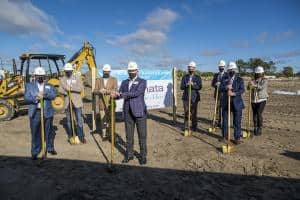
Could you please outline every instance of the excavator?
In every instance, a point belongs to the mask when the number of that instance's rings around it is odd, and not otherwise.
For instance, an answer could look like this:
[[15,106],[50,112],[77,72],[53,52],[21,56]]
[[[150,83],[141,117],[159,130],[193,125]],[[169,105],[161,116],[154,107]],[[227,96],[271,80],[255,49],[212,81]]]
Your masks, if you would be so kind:
[[[59,87],[59,78],[64,75],[60,69],[62,69],[65,63],[65,56],[57,54],[41,54],[25,53],[20,56],[21,65],[19,70],[14,59],[13,62],[13,74],[6,77],[1,76],[0,81],[0,121],[11,120],[15,115],[28,108],[24,99],[25,84],[29,82],[33,79],[32,74],[33,69],[37,66],[43,66],[46,70],[46,75],[49,84],[51,84],[55,87]],[[74,72],[79,74],[85,62],[88,67],[90,72],[90,76],[85,78],[89,80],[92,91],[94,90],[97,74],[97,67],[95,59],[95,48],[88,42],[84,42],[82,48],[72,56],[68,62],[74,65]],[[54,108],[58,113],[64,109],[64,97],[59,93],[56,98],[51,102]],[[95,97],[92,93],[92,114],[93,130],[95,130],[95,101]]]

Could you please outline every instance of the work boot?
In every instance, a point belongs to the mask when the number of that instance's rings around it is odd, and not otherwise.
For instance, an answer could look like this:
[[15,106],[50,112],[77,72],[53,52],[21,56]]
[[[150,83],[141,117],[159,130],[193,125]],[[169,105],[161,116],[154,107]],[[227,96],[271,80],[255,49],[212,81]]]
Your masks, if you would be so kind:
[[240,140],[235,140],[232,142],[236,145],[237,145],[244,143]]

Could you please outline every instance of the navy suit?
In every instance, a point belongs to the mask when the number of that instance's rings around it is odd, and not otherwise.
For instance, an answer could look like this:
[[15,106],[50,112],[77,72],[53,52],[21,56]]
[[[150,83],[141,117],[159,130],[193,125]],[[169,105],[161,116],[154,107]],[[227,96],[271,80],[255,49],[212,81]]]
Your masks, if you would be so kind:
[[[242,78],[235,75],[235,76],[232,83],[232,90],[236,95],[231,97],[231,112],[233,112],[233,118],[234,134],[234,138],[235,140],[239,140],[241,135],[241,130],[242,110],[245,108],[244,103],[242,97],[243,92],[244,94],[244,82]],[[228,96],[227,94],[228,90],[226,87],[231,81],[231,77],[227,76],[226,76],[222,78],[222,79],[220,87],[221,95],[221,103],[223,119],[222,128],[222,134],[224,138],[227,137],[228,125]]]
[[[29,104],[29,108],[28,113],[30,120],[30,125],[32,137],[32,143],[31,152],[32,156],[36,156],[40,153],[41,149],[41,134],[40,119],[41,111],[38,107],[39,100],[37,98],[39,91],[38,87],[37,82],[26,83],[26,85],[24,98],[25,102]],[[44,88],[44,116],[45,124],[44,122],[46,145],[47,151],[54,151],[54,142],[53,121],[54,110],[51,102],[56,96],[56,92],[55,88],[51,85],[45,83]]]
[[[197,115],[198,103],[200,100],[200,95],[199,90],[203,89],[202,88],[202,81],[200,76],[194,75],[193,75],[191,80],[193,84],[191,87],[191,113],[192,128],[195,129],[196,129],[197,125]],[[180,89],[183,90],[183,94],[182,98],[183,102],[185,116],[184,121],[184,126],[186,130],[188,127],[188,110],[189,90],[189,86],[188,84],[190,80],[190,75],[188,74],[184,76],[183,76]]]
[[146,80],[137,77],[132,84],[129,89],[129,79],[122,81],[119,91],[121,95],[120,97],[124,99],[123,109],[123,113],[125,125],[126,135],[126,141],[127,145],[126,156],[132,159],[133,155],[134,133],[135,125],[137,126],[137,131],[139,140],[140,152],[141,158],[146,158],[147,152],[146,140],[147,136],[147,122],[146,124],[147,116],[147,111],[145,102],[144,98],[145,92],[147,85]]

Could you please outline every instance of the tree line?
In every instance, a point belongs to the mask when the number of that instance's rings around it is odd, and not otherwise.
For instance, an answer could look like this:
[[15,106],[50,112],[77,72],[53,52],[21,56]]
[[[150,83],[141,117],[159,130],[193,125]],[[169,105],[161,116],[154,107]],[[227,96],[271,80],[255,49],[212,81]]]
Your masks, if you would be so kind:
[[[254,73],[255,69],[257,66],[261,66],[264,68],[265,72],[266,75],[280,77],[293,77],[297,76],[300,77],[300,72],[295,73],[293,67],[291,66],[285,66],[281,71],[277,71],[276,63],[273,61],[267,61],[263,59],[259,58],[250,58],[249,60],[245,60],[241,59],[236,60],[237,68],[238,66],[239,74],[242,76],[250,76]],[[194,73],[203,77],[210,77],[214,75],[214,72],[201,72],[198,70]],[[181,78],[186,74],[186,70],[178,69],[177,72],[177,78]]]

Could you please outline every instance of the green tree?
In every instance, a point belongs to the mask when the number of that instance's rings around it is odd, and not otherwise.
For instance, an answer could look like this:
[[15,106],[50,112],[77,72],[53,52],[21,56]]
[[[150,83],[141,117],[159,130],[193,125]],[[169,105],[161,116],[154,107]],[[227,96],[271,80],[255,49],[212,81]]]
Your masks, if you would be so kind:
[[266,61],[260,58],[251,58],[247,61],[242,60],[244,59],[238,59],[236,62],[237,65],[239,69],[240,74],[243,75],[252,74],[257,66],[262,66],[264,69],[266,74],[273,74],[276,70],[275,62],[271,61]]
[[294,74],[293,67],[289,66],[287,66],[283,68],[282,73],[284,76],[288,77],[292,77]]

